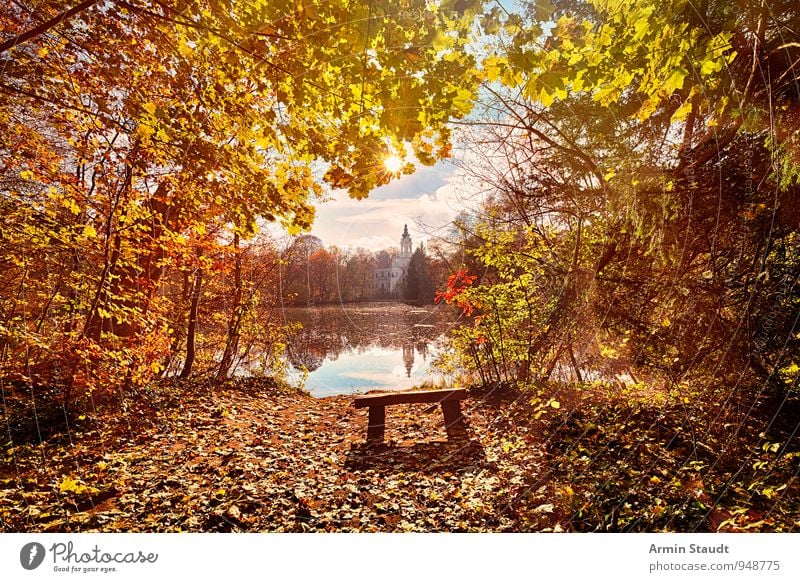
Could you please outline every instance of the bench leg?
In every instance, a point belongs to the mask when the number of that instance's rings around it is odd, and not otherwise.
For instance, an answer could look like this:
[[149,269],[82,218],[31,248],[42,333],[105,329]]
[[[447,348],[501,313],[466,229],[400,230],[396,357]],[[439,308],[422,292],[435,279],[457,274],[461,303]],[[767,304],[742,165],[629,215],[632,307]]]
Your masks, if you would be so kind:
[[385,426],[385,406],[369,406],[369,413],[367,435],[367,440],[370,442],[381,442],[384,440]]
[[441,406],[448,438],[464,438],[466,435],[466,427],[464,422],[464,418],[461,412],[459,400],[441,402]]

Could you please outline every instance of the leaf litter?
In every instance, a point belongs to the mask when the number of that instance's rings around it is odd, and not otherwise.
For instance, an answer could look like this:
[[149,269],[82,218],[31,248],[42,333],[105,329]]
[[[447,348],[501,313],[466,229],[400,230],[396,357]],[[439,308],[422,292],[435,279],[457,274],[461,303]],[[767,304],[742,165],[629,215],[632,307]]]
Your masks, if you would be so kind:
[[[467,439],[448,441],[440,410],[425,404],[388,406],[385,444],[378,446],[365,443],[367,411],[354,409],[352,396],[317,398],[269,380],[238,379],[219,384],[207,382],[164,382],[126,398],[127,415],[120,415],[111,404],[72,413],[77,419],[68,432],[51,434],[47,439],[11,439],[1,452],[7,461],[0,470],[0,527],[3,531],[82,532],[272,531],[276,532],[527,531],[747,531],[797,528],[797,485],[756,496],[742,479],[724,489],[703,471],[712,461],[697,448],[695,461],[685,462],[685,443],[676,442],[675,424],[664,411],[640,410],[635,417],[633,405],[594,406],[572,402],[562,394],[559,408],[551,406],[551,398],[531,399],[529,392],[510,392],[498,397],[476,391],[462,404],[468,427]],[[781,476],[779,463],[771,464],[776,480]],[[721,466],[715,476],[718,482],[726,469]]]

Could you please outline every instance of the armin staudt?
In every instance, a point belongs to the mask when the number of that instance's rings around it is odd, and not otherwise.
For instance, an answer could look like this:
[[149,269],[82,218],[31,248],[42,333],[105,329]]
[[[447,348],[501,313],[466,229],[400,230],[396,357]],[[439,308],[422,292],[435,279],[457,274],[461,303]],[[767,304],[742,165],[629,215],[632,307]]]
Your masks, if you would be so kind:
[[649,553],[664,554],[683,554],[687,553],[694,554],[726,554],[730,553],[728,544],[721,544],[713,546],[708,546],[692,543],[687,546],[685,545],[675,544],[668,546],[659,546],[655,544],[650,545]]

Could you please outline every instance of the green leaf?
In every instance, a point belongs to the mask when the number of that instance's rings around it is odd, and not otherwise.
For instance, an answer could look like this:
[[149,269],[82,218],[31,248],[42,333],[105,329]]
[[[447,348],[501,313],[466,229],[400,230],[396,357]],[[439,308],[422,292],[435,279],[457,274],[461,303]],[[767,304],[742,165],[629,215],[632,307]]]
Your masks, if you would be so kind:
[[484,59],[483,64],[484,69],[488,81],[493,82],[498,80],[503,72],[508,66],[508,62],[506,58],[495,56],[491,56]]
[[664,82],[661,89],[668,95],[670,95],[676,91],[682,89],[684,85],[684,81],[688,73],[684,68],[678,68],[673,70]]
[[534,5],[534,9],[535,17],[539,22],[544,22],[548,21],[555,11],[555,7],[553,5],[551,0],[537,0]]
[[692,101],[686,100],[673,114],[671,118],[671,122],[680,122],[684,121],[692,110]]
[[473,94],[469,89],[459,88],[456,96],[453,100],[453,106],[464,115],[469,114],[473,106]]

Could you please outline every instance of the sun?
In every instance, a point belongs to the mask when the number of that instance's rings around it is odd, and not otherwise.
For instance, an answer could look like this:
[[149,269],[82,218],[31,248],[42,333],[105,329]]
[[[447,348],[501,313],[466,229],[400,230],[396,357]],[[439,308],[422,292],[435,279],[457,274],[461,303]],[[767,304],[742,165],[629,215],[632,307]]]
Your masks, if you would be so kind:
[[400,171],[403,166],[403,160],[399,157],[395,155],[391,155],[384,160],[384,164],[386,168],[389,172],[396,173]]

